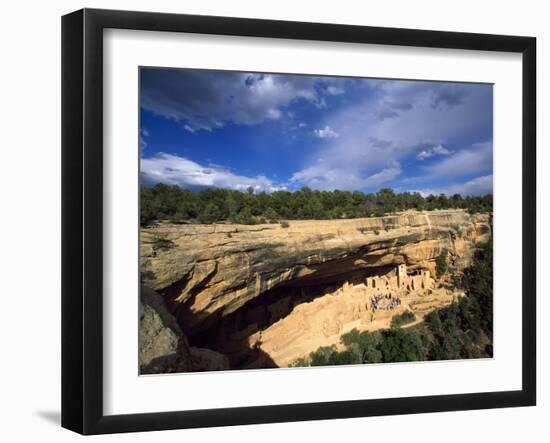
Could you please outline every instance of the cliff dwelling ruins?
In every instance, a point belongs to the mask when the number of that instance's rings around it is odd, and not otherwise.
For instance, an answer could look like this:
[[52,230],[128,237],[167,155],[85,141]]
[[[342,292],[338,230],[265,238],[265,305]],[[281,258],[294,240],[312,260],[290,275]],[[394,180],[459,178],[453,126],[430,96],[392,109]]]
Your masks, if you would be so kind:
[[269,291],[225,318],[216,326],[189,339],[204,347],[214,349],[228,356],[233,366],[246,368],[275,367],[284,367],[321,346],[338,345],[341,335],[354,329],[361,331],[388,328],[394,315],[409,311],[414,313],[420,321],[424,314],[436,308],[450,303],[454,297],[460,295],[437,285],[427,269],[418,269],[408,272],[405,263],[397,266],[359,272],[334,281],[298,281]]

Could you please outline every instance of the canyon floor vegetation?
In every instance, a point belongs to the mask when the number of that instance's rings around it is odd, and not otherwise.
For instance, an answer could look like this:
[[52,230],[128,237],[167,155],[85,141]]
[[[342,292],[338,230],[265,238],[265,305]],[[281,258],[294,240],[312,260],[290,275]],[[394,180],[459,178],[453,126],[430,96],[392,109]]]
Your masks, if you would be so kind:
[[459,284],[465,289],[466,295],[454,301],[447,307],[435,310],[426,316],[423,322],[410,328],[404,328],[405,324],[414,321],[414,313],[405,313],[392,319],[392,328],[373,332],[353,330],[341,336],[341,351],[335,345],[321,347],[307,356],[298,359],[291,365],[295,367],[373,363],[385,363],[436,360],[469,359],[473,358],[492,357],[493,353],[492,342],[493,283],[492,264],[492,243],[488,242],[476,253],[473,264],[465,270],[462,280]]

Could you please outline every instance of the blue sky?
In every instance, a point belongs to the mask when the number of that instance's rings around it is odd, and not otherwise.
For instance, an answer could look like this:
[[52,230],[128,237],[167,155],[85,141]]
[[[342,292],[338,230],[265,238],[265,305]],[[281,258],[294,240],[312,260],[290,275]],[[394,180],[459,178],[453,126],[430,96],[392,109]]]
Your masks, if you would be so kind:
[[382,187],[390,187],[397,191],[417,191],[424,194],[435,193],[478,195],[492,192],[493,85],[459,83],[251,73],[176,69],[142,68],[140,88],[140,141],[142,182],[146,184],[167,183],[189,188],[216,187],[243,190],[251,186],[257,191],[296,190],[306,185],[313,189],[376,191]]

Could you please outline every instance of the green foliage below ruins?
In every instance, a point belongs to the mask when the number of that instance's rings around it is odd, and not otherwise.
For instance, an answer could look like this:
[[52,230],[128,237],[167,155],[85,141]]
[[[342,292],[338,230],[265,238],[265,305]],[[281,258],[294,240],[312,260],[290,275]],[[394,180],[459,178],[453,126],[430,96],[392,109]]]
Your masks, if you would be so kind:
[[437,257],[435,263],[436,261],[436,273],[438,278],[441,278],[447,271],[448,267],[447,258],[446,254],[442,254]]
[[492,194],[478,197],[454,195],[448,198],[445,194],[423,197],[418,193],[405,192],[396,194],[392,189],[385,188],[375,193],[365,193],[358,191],[315,191],[305,187],[295,192],[277,191],[270,194],[263,192],[256,194],[251,188],[244,192],[222,189],[206,189],[196,192],[162,184],[151,187],[142,187],[140,194],[140,220],[142,225],[146,225],[156,220],[169,220],[175,222],[211,223],[226,221],[242,224],[277,222],[281,220],[354,218],[378,216],[408,209],[427,210],[457,208],[465,209],[472,213],[492,211]]
[[464,359],[486,357],[492,357],[493,302],[492,253],[492,241],[477,252],[473,265],[466,269],[461,284],[467,294],[443,309],[434,310],[426,316],[421,324],[405,329],[400,325],[415,320],[408,315],[402,314],[396,324],[392,321],[392,328],[374,332],[360,332],[355,329],[341,336],[341,342],[344,347],[344,351],[338,351],[335,346],[322,347],[303,358],[296,360],[292,366],[310,366],[417,361],[434,360]]
[[413,312],[409,311],[406,311],[401,314],[394,315],[392,318],[391,323],[391,327],[400,327],[403,325],[411,323],[415,321],[416,320],[416,316]]

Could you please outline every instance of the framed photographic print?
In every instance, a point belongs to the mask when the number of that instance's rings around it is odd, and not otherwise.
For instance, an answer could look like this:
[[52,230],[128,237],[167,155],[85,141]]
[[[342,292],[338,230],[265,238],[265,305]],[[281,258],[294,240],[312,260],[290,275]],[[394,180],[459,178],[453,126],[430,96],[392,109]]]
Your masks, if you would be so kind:
[[535,38],[232,18],[84,9],[62,17],[63,186],[62,426],[84,434],[108,433],[535,405],[536,400],[535,169],[535,77],[536,43]]

